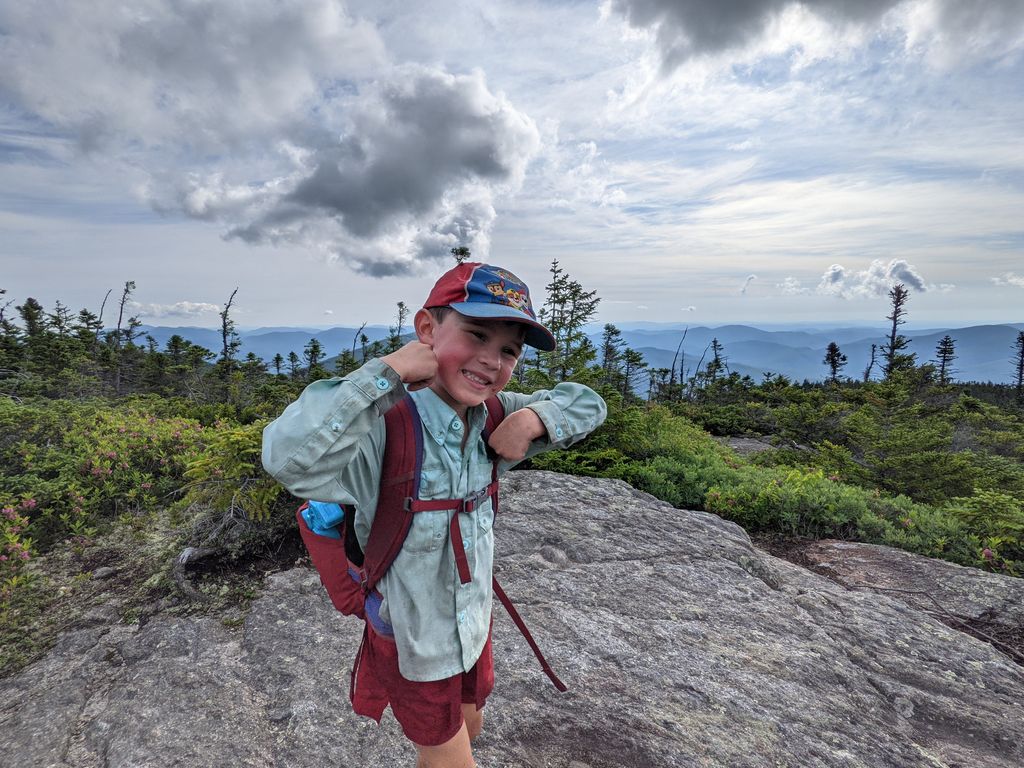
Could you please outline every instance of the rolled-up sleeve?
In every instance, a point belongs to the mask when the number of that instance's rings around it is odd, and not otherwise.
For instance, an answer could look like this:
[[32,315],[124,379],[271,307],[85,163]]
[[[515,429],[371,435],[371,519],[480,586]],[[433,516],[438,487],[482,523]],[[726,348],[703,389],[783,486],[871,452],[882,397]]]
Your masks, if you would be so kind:
[[[527,458],[554,448],[566,448],[580,441],[603,423],[607,415],[607,407],[603,398],[592,389],[584,385],[572,382],[564,382],[549,390],[541,390],[528,395],[504,392],[500,395],[507,414],[523,408],[529,408],[536,413],[545,427],[546,435],[534,441],[527,452]],[[502,462],[502,468],[507,469],[516,463]]]
[[279,418],[267,425],[263,432],[262,463],[267,472],[297,497],[342,503],[358,503],[368,490],[376,495],[384,437],[382,415],[406,395],[405,389],[395,371],[375,358],[346,377],[312,382],[295,402],[291,403]]

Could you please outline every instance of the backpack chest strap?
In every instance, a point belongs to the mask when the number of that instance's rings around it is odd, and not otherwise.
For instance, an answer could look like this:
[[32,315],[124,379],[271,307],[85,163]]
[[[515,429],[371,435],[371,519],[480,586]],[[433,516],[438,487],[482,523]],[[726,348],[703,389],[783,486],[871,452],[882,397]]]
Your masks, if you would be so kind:
[[449,527],[449,536],[461,584],[471,583],[472,579],[460,525],[460,514],[469,514],[476,510],[482,501],[488,498],[492,498],[492,508],[496,514],[499,485],[495,473],[491,475],[496,478],[484,488],[469,497],[458,499],[423,500],[407,498],[404,505],[408,512],[455,510],[456,514],[452,515]]

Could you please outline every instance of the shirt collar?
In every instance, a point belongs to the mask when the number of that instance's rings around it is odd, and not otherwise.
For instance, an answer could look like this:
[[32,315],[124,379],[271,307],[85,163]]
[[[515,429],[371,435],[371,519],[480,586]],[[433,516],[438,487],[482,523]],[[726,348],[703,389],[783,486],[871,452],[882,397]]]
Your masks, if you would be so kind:
[[[449,436],[457,437],[461,444],[464,426],[457,413],[432,390],[428,387],[409,393],[416,405],[426,435],[441,445]],[[481,405],[470,408],[467,413],[470,432],[481,432],[486,421],[486,407]]]

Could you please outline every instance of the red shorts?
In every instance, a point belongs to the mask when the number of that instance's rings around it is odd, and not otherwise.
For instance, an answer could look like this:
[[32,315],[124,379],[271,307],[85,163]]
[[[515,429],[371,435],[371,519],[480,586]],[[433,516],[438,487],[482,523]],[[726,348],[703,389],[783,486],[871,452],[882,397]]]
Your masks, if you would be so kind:
[[400,675],[398,664],[397,647],[393,639],[381,636],[367,624],[352,673],[350,696],[354,712],[372,718],[379,723],[384,710],[389,705],[407,737],[419,746],[436,746],[451,740],[463,724],[462,703],[474,704],[479,711],[494,687],[492,644],[490,631],[479,659],[470,671],[437,681],[421,682],[407,680]]

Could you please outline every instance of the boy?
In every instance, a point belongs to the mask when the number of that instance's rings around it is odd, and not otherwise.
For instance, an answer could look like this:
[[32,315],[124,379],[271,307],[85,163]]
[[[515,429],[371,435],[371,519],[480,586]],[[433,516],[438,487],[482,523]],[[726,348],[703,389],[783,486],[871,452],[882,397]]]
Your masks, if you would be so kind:
[[[423,500],[469,498],[491,483],[492,463],[482,436],[488,397],[499,395],[507,416],[488,438],[502,472],[527,457],[580,440],[603,422],[607,411],[601,397],[583,385],[567,383],[529,395],[503,392],[526,344],[548,352],[556,347],[552,334],[536,319],[526,285],[509,271],[485,264],[462,263],[442,276],[413,320],[417,340],[382,358],[371,360],[345,378],[316,381],[264,431],[263,462],[267,471],[298,497],[355,506],[355,533],[364,551],[376,509],[385,437],[383,414],[410,392],[423,424],[423,464],[418,497]],[[376,588],[382,597],[373,623],[369,622],[355,664],[351,697],[355,712],[378,720],[388,704],[407,737],[417,746],[419,768],[472,768],[471,741],[482,729],[482,707],[494,684],[490,641],[494,511],[487,496],[468,513],[451,510],[417,512],[401,550]],[[451,516],[457,515],[471,580],[461,583],[450,534]]]

